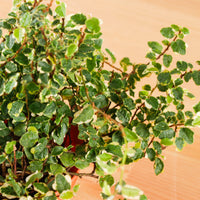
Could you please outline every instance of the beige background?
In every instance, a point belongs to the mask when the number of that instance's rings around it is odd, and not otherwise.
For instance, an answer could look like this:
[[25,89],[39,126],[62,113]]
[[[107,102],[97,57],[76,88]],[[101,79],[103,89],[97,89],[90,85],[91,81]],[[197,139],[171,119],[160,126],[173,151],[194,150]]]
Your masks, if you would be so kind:
[[[70,14],[80,12],[100,18],[103,22],[102,27],[104,46],[113,51],[118,59],[118,61],[125,56],[128,56],[133,62],[137,63],[146,62],[145,55],[148,50],[147,41],[161,41],[162,37],[159,32],[161,28],[174,24],[182,25],[190,29],[191,33],[186,39],[188,46],[188,52],[186,56],[176,56],[179,60],[183,59],[194,64],[196,60],[200,60],[200,0],[65,0],[68,6],[66,11]],[[195,128],[195,143],[192,145],[186,145],[185,149],[181,152],[176,152],[174,147],[165,151],[166,160],[164,173],[157,177],[154,175],[152,163],[146,159],[126,167],[125,178],[128,184],[133,184],[142,189],[150,200],[196,200],[200,199],[200,130]],[[83,178],[78,180],[81,185],[79,192],[74,200],[100,200],[99,194],[100,190],[95,179],[87,178]],[[0,0],[0,18],[5,17],[10,10],[12,2],[11,0]],[[186,100],[187,106],[191,108],[200,98],[199,89],[195,87],[192,83],[189,88],[196,96],[196,101]]]

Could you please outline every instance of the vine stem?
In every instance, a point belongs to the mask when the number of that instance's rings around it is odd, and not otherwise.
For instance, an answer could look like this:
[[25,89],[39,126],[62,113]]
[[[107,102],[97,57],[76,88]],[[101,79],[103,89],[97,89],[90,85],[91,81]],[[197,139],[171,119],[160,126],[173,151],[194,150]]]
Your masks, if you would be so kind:
[[144,157],[146,153],[148,147],[150,147],[150,146],[153,142],[155,138],[155,136],[153,136],[150,141],[144,153]]
[[16,58],[16,57],[20,52],[26,44],[27,42],[26,38],[25,37],[24,41],[21,46],[12,57],[8,58],[4,63],[0,65],[0,67],[4,67],[7,63],[11,61],[15,58]]
[[[145,103],[144,102],[140,104],[136,109],[132,117],[131,118],[130,122],[133,120],[137,113],[139,109],[145,105]],[[149,95],[147,96],[150,97],[157,87],[157,84],[151,91]]]
[[[176,40],[178,36],[177,34],[173,39],[172,42],[169,43],[165,49],[164,48],[163,52],[160,53],[156,58],[156,60],[158,60],[168,51],[170,46],[171,46],[171,43],[175,41],[176,41]],[[151,63],[149,62],[146,64],[148,65]],[[180,34],[180,31],[179,32]]]
[[[120,178],[119,184],[122,188],[123,182],[123,180],[125,168],[124,166],[125,166],[127,156],[128,150],[128,142],[125,136],[124,138],[125,147],[123,156],[121,165],[121,169]],[[123,134],[125,135],[125,133]],[[124,133],[124,130],[123,131]]]
[[17,167],[16,152],[16,146],[14,144],[13,146],[14,160],[13,166],[14,164],[14,169],[13,169],[14,171],[14,175],[16,175],[16,174],[17,169],[16,171]]
[[51,0],[46,9],[42,11],[45,13],[50,11],[48,10],[50,9],[52,5],[54,0]]
[[117,71],[121,71],[119,72],[123,73],[123,69],[122,71],[121,69],[116,67],[107,61],[104,60],[104,64],[105,63],[111,67],[117,70]]
[[100,176],[93,174],[95,173],[81,173],[71,172],[67,172],[68,174],[80,177],[87,176],[92,177],[98,179],[99,177]]
[[115,120],[109,115],[108,115],[95,106],[94,101],[93,103],[89,96],[87,88],[85,82],[82,72],[81,70],[80,72],[83,82],[84,87],[86,91],[86,95],[89,101],[95,110],[104,116],[108,121],[112,122],[117,125],[122,133],[123,139],[124,137],[125,148],[123,156],[121,166],[120,164],[121,171],[120,175],[120,179],[119,183],[122,188],[123,183],[124,171],[125,169],[124,168],[126,161],[128,150],[128,142],[125,136],[126,136],[125,132],[124,131],[124,126],[120,123]]

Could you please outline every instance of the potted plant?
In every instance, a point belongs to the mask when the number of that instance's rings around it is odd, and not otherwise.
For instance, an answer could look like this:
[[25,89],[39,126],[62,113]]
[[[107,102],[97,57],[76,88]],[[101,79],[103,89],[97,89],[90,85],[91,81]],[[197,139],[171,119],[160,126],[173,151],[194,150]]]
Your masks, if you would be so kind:
[[[13,0],[13,11],[8,14],[8,18],[0,21],[0,115],[0,199],[12,199],[29,200],[36,199],[51,200],[72,198],[79,186],[71,187],[71,177],[91,176],[98,179],[102,190],[101,195],[103,199],[114,199],[116,194],[122,199],[147,199],[140,189],[126,184],[123,178],[124,166],[146,157],[152,162],[156,175],[160,174],[163,170],[164,165],[162,155],[162,150],[171,145],[175,145],[180,151],[186,143],[193,143],[193,132],[190,127],[200,125],[200,103],[194,106],[194,111],[184,109],[184,97],[194,98],[194,95],[182,87],[183,83],[193,80],[196,85],[200,85],[200,71],[193,69],[193,65],[185,61],[178,61],[171,66],[173,57],[168,52],[169,48],[176,53],[183,55],[186,53],[186,46],[183,40],[184,36],[189,33],[188,29],[175,25],[161,29],[161,33],[165,38],[161,44],[155,41],[147,42],[150,49],[146,56],[150,61],[144,64],[133,64],[127,56],[120,61],[120,66],[115,66],[116,58],[110,50],[102,51],[102,43],[99,19],[81,14],[66,16],[66,9],[65,4],[58,1],[55,10],[51,8],[53,0],[46,5],[40,0]],[[119,167],[121,171],[120,180],[114,180],[113,174]],[[84,169],[90,165],[94,166],[92,172],[82,173],[77,169]],[[155,77],[156,83],[153,85],[145,82],[150,75]],[[145,81],[141,90],[137,90],[137,82]]]

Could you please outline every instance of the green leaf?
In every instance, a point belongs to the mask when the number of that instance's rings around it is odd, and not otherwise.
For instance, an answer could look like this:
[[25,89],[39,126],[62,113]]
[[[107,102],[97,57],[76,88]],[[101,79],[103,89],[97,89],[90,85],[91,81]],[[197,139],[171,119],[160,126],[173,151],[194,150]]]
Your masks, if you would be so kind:
[[135,109],[135,105],[134,101],[130,98],[123,98],[123,103],[125,107],[126,105],[127,109],[131,110]]
[[59,164],[50,164],[50,168],[51,174],[52,172],[55,176],[57,174],[61,174],[65,172],[65,168],[63,167]]
[[122,107],[122,109],[121,107],[118,111],[117,109],[116,116],[116,120],[123,123],[123,124],[127,124],[129,122],[131,114],[130,113],[128,110]]
[[99,39],[94,40],[96,50],[97,49],[101,49],[103,41],[101,38]]
[[192,125],[195,126],[200,126],[200,116],[198,114],[196,117],[195,115],[193,122],[192,120]]
[[44,72],[51,72],[52,70],[52,66],[46,62],[44,61],[40,61],[38,64],[39,69],[38,67],[38,69],[43,71]]
[[41,171],[43,167],[43,161],[41,161],[33,160],[35,161],[31,161],[29,167],[28,165],[28,170],[33,171],[31,172]]
[[183,84],[183,80],[180,78],[178,78],[174,81],[175,85],[176,86]]
[[101,109],[106,107],[108,104],[108,100],[105,95],[99,95],[95,98],[94,102],[96,107]]
[[129,66],[133,64],[131,63],[129,58],[128,57],[124,57],[120,62],[120,66],[122,67],[124,72],[126,72],[128,67]]
[[164,66],[169,67],[171,63],[173,58],[172,57],[171,55],[164,54],[163,58],[163,62]]
[[17,54],[17,55],[15,59],[16,62],[22,65],[28,65],[29,63],[28,57],[23,54],[24,53],[21,53]]
[[70,57],[74,55],[74,54],[78,49],[78,48],[77,44],[71,44],[67,49],[67,56]]
[[55,11],[57,15],[61,17],[65,17],[66,15],[66,5],[63,1],[59,6],[56,7]]
[[16,7],[21,1],[22,0],[13,0],[13,6]]
[[194,133],[191,129],[187,128],[181,128],[179,132],[179,137],[182,137],[188,144],[192,144],[193,142],[193,137]]
[[68,59],[64,58],[61,60],[61,64],[65,71],[66,72],[70,71],[70,70],[72,67],[72,61]]
[[147,151],[146,151],[149,159],[152,161],[156,160],[155,159],[156,154],[154,150],[151,148],[147,148]]
[[0,155],[0,164],[2,164],[6,159],[5,155]]
[[33,82],[30,82],[26,87],[27,90],[29,94],[35,94],[39,92],[40,88],[40,86]]
[[[172,138],[175,136],[175,132],[174,131],[172,128],[170,128],[166,130],[164,130],[162,131],[159,136],[160,139],[167,138],[171,139]],[[168,126],[166,127],[168,128]]]
[[0,96],[2,96],[4,92],[5,86],[5,82],[3,78],[1,76],[0,78]]
[[74,154],[73,153],[65,152],[60,156],[60,159],[62,163],[65,167],[70,167],[74,165],[75,163],[74,159],[72,158],[74,158]]
[[195,97],[192,93],[188,92],[187,91],[186,96],[189,97],[191,99],[195,99]]
[[32,16],[31,16],[30,12],[25,12],[21,18],[20,16],[20,24],[22,27],[26,27],[30,25],[32,20]]
[[130,142],[136,142],[138,140],[138,136],[135,134],[137,133],[135,133],[129,129],[125,127],[124,130],[126,137],[129,143]]
[[20,139],[20,144],[24,147],[30,148],[31,147],[38,141],[38,131],[34,126],[30,126],[29,128],[28,126],[28,132],[23,135],[22,136]]
[[146,99],[146,103],[150,105],[153,109],[157,110],[159,106],[159,103],[157,98],[150,96],[152,97],[150,97]]
[[86,19],[86,24],[87,30],[88,28],[91,32],[98,33],[100,30],[100,24],[99,19],[92,17],[94,18],[91,18],[87,20]]
[[183,96],[184,92],[182,88],[180,87],[176,87],[178,88],[173,88],[172,91],[172,93],[175,99],[178,100],[182,101],[183,100]]
[[170,44],[169,40],[164,40],[163,39],[162,44],[168,46]]
[[56,83],[59,83],[57,84],[61,87],[63,87],[65,83],[65,76],[60,73],[59,74],[55,74],[54,73],[53,78]]
[[26,31],[22,28],[16,28],[13,33],[14,36],[17,40],[17,42],[21,42],[24,36],[25,32]]
[[10,176],[9,178],[9,182],[12,186],[14,190],[18,197],[19,197],[22,191],[21,185],[20,184],[16,182],[14,178]]
[[91,105],[87,105],[82,108],[84,109],[79,110],[81,111],[76,112],[74,116],[73,123],[78,124],[86,123],[90,122],[93,118],[94,112],[93,107]]
[[171,25],[172,29],[174,29],[175,31],[179,31],[180,29],[180,27],[174,24]]
[[34,184],[33,182],[34,190],[40,193],[41,194],[46,194],[49,190],[48,186],[44,183],[39,183],[35,182]]
[[161,140],[161,144],[166,145],[164,146],[168,146],[173,145],[173,141],[172,141],[168,138],[164,138]]
[[29,109],[31,112],[36,114],[41,113],[43,112],[46,106],[45,104],[38,102],[32,102],[34,103],[30,104]]
[[60,195],[59,197],[64,200],[69,199],[71,199],[73,196],[73,192],[69,190],[65,191],[63,191]]
[[59,145],[61,145],[63,143],[65,136],[66,135],[68,130],[67,125],[65,122],[61,122],[61,124],[57,129],[52,132],[52,136],[54,140],[54,142],[58,144]]
[[43,173],[39,172],[36,171],[36,172],[26,177],[26,186],[27,188],[30,187],[31,184],[37,180],[41,179],[43,177]]
[[90,163],[88,161],[84,160],[77,160],[75,163],[75,167],[77,167],[79,169],[84,169],[89,166]]
[[25,123],[19,123],[15,126],[14,130],[14,134],[17,136],[21,136],[26,132],[26,128],[27,128]]
[[198,63],[196,64],[200,65],[200,60],[199,60],[195,62]]
[[110,87],[115,90],[120,90],[123,86],[122,80],[117,78],[115,79],[113,79],[110,83]]
[[87,59],[86,62],[87,67],[89,72],[91,72],[96,66],[96,60],[94,56],[92,59]]
[[176,64],[178,69],[182,71],[186,71],[188,67],[188,66],[187,62],[183,61],[178,61]]
[[38,143],[35,147],[31,148],[31,152],[34,156],[34,159],[38,160],[43,161],[48,157],[48,150],[46,146],[48,142],[46,138],[42,138],[40,139],[39,139]]
[[81,25],[85,24],[86,19],[87,19],[85,15],[81,14],[74,14],[76,15],[72,15],[71,18],[76,24],[81,24]]
[[115,63],[116,62],[116,58],[112,52],[107,48],[105,49],[107,53],[108,53],[112,60],[112,63]]
[[196,85],[200,85],[200,71],[194,70],[192,74],[192,76],[193,80]]
[[59,192],[60,193],[61,193],[65,190],[67,190],[71,188],[70,184],[67,179],[68,178],[68,174],[66,177],[61,174],[57,174],[55,178],[55,181],[53,185],[53,188]]
[[159,74],[157,78],[158,81],[163,84],[169,84],[171,80],[171,76],[169,72],[167,71],[166,71],[159,73]]
[[12,116],[18,117],[22,111],[24,106],[24,102],[20,101],[15,101],[13,102],[8,104],[7,106],[9,115],[12,117],[14,117]]
[[156,150],[158,154],[161,154],[162,152],[162,147],[160,143],[156,141],[153,141],[153,146],[155,150]]
[[114,155],[121,157],[123,157],[123,154],[120,146],[111,144],[108,144],[106,148],[106,151],[113,154]]
[[151,60],[156,60],[156,54],[152,52],[150,52],[146,54],[146,58],[149,58]]
[[6,36],[6,47],[7,45],[8,49],[12,49],[13,45],[14,47],[15,41],[15,37],[14,39],[13,34],[8,35],[10,36]]
[[55,114],[56,110],[56,103],[53,101],[52,101],[48,104],[47,105],[44,110],[44,112],[43,110],[44,116],[51,118],[53,118],[51,117]]
[[167,28],[162,28],[161,31],[160,31],[163,36],[170,39],[174,37],[175,35],[175,34],[172,28],[170,27],[165,27]]
[[185,82],[188,82],[192,77],[192,73],[190,72],[188,73],[186,73],[184,77]]
[[4,121],[0,121],[0,137],[4,137],[10,134],[10,132],[9,128],[5,125]]
[[102,189],[104,185],[104,182],[107,182],[108,185],[111,186],[114,184],[114,180],[113,176],[109,175],[106,175],[102,177],[99,179],[99,184],[101,187]]
[[148,42],[148,46],[152,49],[152,51],[158,54],[160,54],[161,53],[163,48],[162,45],[161,46],[158,42],[152,41],[150,42]]
[[190,33],[189,29],[185,27],[184,26],[181,30],[184,35],[186,35]]
[[80,187],[80,185],[75,185],[73,188],[73,192],[77,193]]
[[143,138],[144,138],[144,139],[149,137],[150,133],[146,125],[142,123],[138,123],[136,127],[136,131],[137,135],[138,135]]
[[180,39],[177,39],[179,40],[174,41],[171,43],[171,47],[174,53],[175,52],[181,54],[181,55],[185,55],[186,53],[186,46],[184,41]]
[[63,149],[65,149],[61,146],[55,146],[52,150],[51,155],[56,156],[61,154],[62,152],[63,154]]
[[8,62],[5,66],[7,72],[10,73],[12,72],[16,72],[18,68],[17,69],[17,65],[12,62]]
[[123,196],[124,197],[128,199],[134,199],[142,194],[143,192],[139,189],[135,187],[129,185],[125,185],[124,187],[123,185],[121,192]]
[[10,141],[12,142],[7,142],[5,148],[6,149],[4,149],[6,154],[11,154],[13,151],[15,147],[16,143],[16,141]]
[[64,89],[61,94],[64,99],[71,99],[73,97],[73,93],[72,89]]
[[148,200],[146,196],[145,195],[141,195],[139,200]]
[[195,113],[198,113],[200,110],[200,102],[193,107]]
[[17,81],[19,76],[19,73],[14,74],[16,75],[11,76],[8,80],[5,85],[5,93],[9,94],[17,85]]
[[163,170],[164,166],[163,162],[160,158],[156,158],[155,160],[154,167],[156,176],[157,175],[159,175]]
[[105,153],[103,153],[97,156],[101,159],[99,160],[101,160],[106,162],[112,159],[113,156],[111,154]]
[[184,141],[183,138],[179,137],[177,137],[175,141],[176,147],[180,150],[182,150],[184,145]]
[[0,191],[0,192],[2,196],[12,198],[12,199],[17,198],[17,195],[15,191],[14,190],[13,186],[12,186],[9,184],[5,183],[5,184],[1,186]]

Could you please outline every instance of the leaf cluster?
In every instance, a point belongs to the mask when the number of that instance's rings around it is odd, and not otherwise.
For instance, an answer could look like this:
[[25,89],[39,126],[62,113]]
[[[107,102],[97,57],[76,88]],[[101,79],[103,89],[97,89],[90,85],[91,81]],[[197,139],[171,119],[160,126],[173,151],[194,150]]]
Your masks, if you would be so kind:
[[[58,1],[54,12],[51,8],[51,3],[46,5],[36,0],[13,0],[13,12],[8,14],[8,18],[0,21],[0,173],[0,198],[28,200],[32,199],[57,200],[56,194],[59,193],[61,199],[71,199],[77,190],[79,186],[71,187],[71,176],[89,176],[98,177],[103,199],[112,199],[117,194],[129,199],[138,198],[142,200],[148,199],[139,189],[125,183],[122,178],[117,183],[112,175],[117,169],[146,157],[152,162],[156,175],[160,174],[164,167],[162,152],[167,146],[175,145],[180,151],[186,143],[193,144],[193,132],[190,127],[200,125],[200,103],[194,106],[194,111],[185,110],[184,98],[194,98],[193,94],[182,87],[183,83],[193,80],[196,85],[200,85],[200,70],[194,70],[192,64],[182,60],[173,65],[173,55],[167,54],[168,50],[182,55],[186,54],[186,45],[183,39],[190,30],[174,25],[161,29],[161,33],[165,38],[161,44],[155,41],[147,42],[150,49],[146,56],[150,61],[145,64],[133,64],[127,56],[120,61],[120,67],[114,66],[116,59],[113,53],[107,48],[103,53],[99,19],[81,14],[66,16],[66,5]],[[136,84],[151,75],[156,77],[156,85],[146,84],[138,92]],[[95,167],[91,173],[76,173],[72,169],[84,169],[91,164]],[[114,194],[110,191],[115,186]],[[108,62],[111,57],[112,63]],[[157,95],[153,94],[157,90]],[[171,109],[172,104],[175,109]]]

